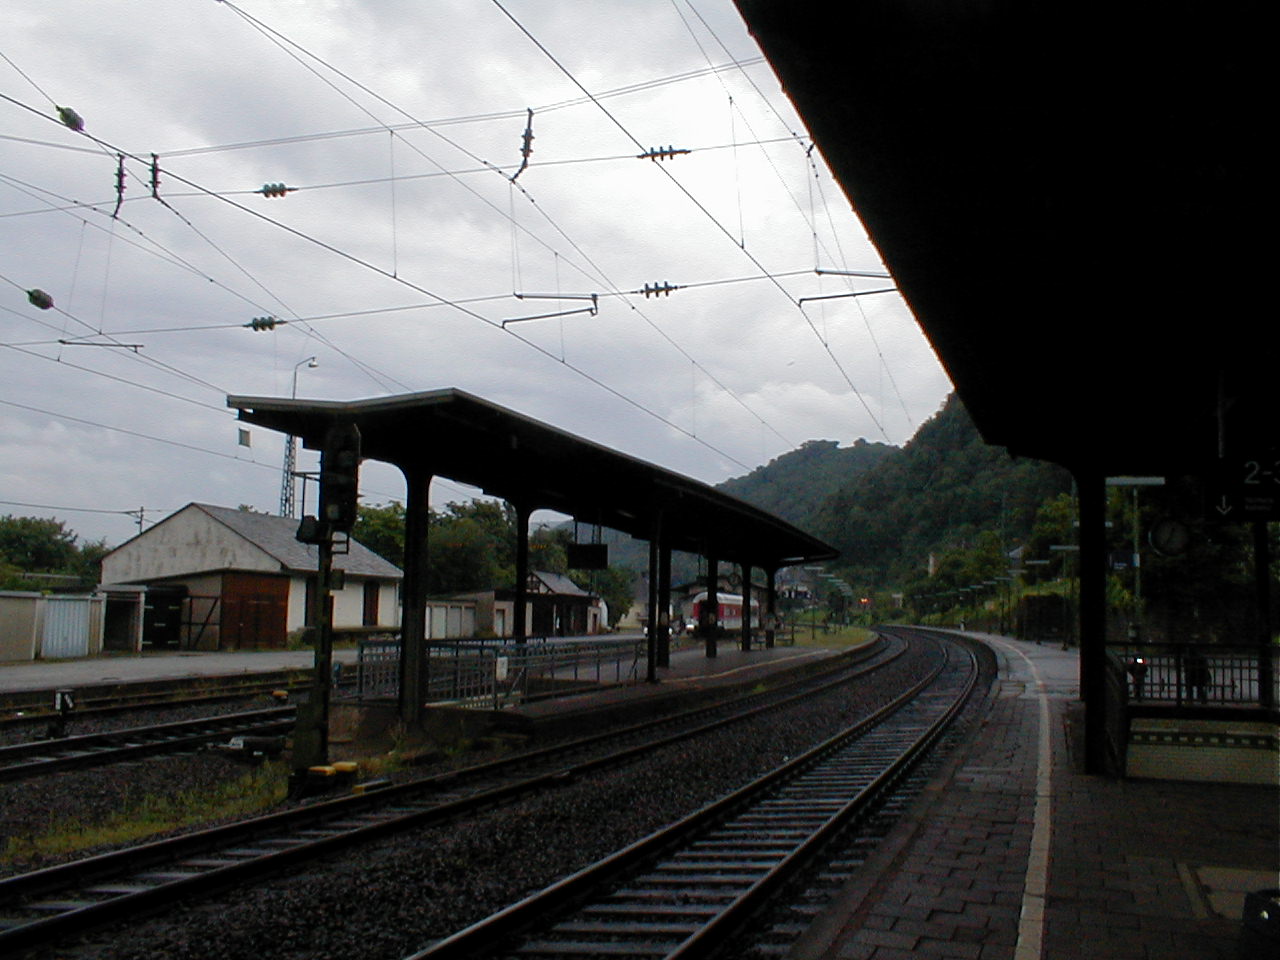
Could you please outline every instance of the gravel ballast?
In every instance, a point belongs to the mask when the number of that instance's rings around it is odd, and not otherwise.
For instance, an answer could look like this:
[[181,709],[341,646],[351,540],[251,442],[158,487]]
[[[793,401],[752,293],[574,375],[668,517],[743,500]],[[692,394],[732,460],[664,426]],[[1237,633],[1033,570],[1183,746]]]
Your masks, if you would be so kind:
[[152,960],[156,957],[229,960],[256,958],[400,958],[535,891],[727,793],[826,738],[883,703],[923,674],[924,666],[915,658],[904,658],[862,682],[648,756],[624,768],[572,782],[555,791],[518,801],[442,827],[414,830],[256,884],[115,929],[100,931],[79,944],[64,944],[35,956]]

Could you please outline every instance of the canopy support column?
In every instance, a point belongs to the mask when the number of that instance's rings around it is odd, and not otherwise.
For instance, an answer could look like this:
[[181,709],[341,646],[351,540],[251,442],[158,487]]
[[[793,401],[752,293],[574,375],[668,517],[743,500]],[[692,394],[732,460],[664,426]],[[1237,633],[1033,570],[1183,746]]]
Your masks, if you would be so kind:
[[656,661],[658,667],[666,668],[670,666],[671,642],[670,590],[671,570],[671,555],[670,538],[663,528],[659,543],[657,582],[658,621],[659,625]]
[[528,637],[527,611],[529,570],[528,565],[529,543],[529,523],[533,510],[526,503],[518,502],[512,504],[516,511],[516,532],[517,538],[515,556],[515,595],[513,617],[513,639],[518,644],[524,644]]
[[741,562],[742,582],[741,647],[743,652],[751,651],[752,637],[751,606],[752,596],[752,567],[747,561]]
[[705,637],[705,654],[707,658],[714,658],[718,656],[717,645],[719,626],[718,564],[714,555],[707,553],[707,581],[706,598],[700,610],[699,623],[699,632]]
[[767,576],[766,591],[763,617],[764,625],[764,643],[766,649],[771,649],[775,646],[776,632],[776,581],[777,568],[770,567],[765,569]]
[[1085,767],[1087,773],[1105,775],[1113,773],[1108,750],[1106,678],[1106,589],[1107,561],[1105,535],[1105,485],[1103,476],[1089,472],[1077,474],[1079,505],[1079,630],[1081,691],[1085,706]]
[[429,509],[429,492],[432,474],[428,469],[402,467],[406,480],[405,550],[404,556],[399,697],[400,718],[407,723],[416,722],[421,716],[426,694],[428,661],[426,647],[427,642],[428,546],[430,520]]

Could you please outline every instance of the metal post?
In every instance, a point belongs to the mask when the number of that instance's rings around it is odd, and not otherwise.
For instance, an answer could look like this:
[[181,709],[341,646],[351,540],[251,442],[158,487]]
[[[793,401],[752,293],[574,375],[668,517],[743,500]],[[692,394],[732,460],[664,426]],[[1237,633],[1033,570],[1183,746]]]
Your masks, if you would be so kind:
[[330,590],[332,571],[332,532],[327,530],[318,544],[317,582],[313,600],[312,621],[314,628],[314,673],[308,698],[297,707],[293,739],[292,760],[296,785],[301,782],[310,767],[327,763],[328,708],[332,682],[332,601]]
[[776,604],[776,577],[777,569],[773,567],[766,568],[767,580],[765,603],[765,623],[764,640],[766,649],[771,649],[775,646]]
[[748,653],[751,649],[751,610],[752,588],[751,580],[752,568],[750,564],[744,561],[741,565],[742,577],[742,614],[741,637],[741,650]]
[[402,608],[399,706],[401,719],[410,724],[419,719],[425,698],[427,663],[427,581],[430,471],[420,468],[404,468],[406,483],[405,555],[402,587]]
[[1079,624],[1080,674],[1082,697],[1085,704],[1085,769],[1089,774],[1107,774],[1111,772],[1107,746],[1106,703],[1106,618],[1105,614],[1106,590],[1105,493],[1104,477],[1086,473],[1077,475],[1079,502]]
[[1274,709],[1276,705],[1275,698],[1274,655],[1271,642],[1270,601],[1270,552],[1267,531],[1267,524],[1263,521],[1252,522],[1256,603],[1258,614],[1258,692],[1260,706],[1268,710]]
[[660,621],[661,627],[657,652],[657,666],[665,668],[670,666],[671,642],[670,592],[671,572],[671,549],[668,537],[664,533],[660,542],[658,570],[658,599],[660,606]]
[[527,612],[528,584],[529,571],[528,566],[529,538],[528,530],[532,509],[523,503],[514,503],[517,519],[516,528],[517,538],[515,559],[516,563],[515,606],[513,613],[513,639],[517,645],[524,646],[528,636]]
[[709,553],[707,559],[707,583],[706,598],[699,616],[699,629],[705,637],[705,656],[714,659],[717,655],[717,643],[719,627],[718,614],[719,599],[718,594],[718,568],[717,559]]
[[658,581],[659,553],[658,533],[661,522],[655,521],[649,542],[648,561],[647,600],[648,612],[646,636],[647,662],[646,682],[656,683],[657,650],[660,621],[658,610],[660,593]]

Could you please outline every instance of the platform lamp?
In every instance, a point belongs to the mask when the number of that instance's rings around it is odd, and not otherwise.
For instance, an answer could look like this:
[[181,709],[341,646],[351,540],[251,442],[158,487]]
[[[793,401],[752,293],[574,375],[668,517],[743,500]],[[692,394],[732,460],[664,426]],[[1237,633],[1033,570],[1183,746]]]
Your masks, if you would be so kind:
[[[296,453],[297,437],[290,433],[286,438],[281,483],[281,489],[279,507],[279,516],[294,518],[296,506],[295,491]],[[291,398],[296,400],[298,371],[305,364],[310,370],[319,366],[316,355],[300,361],[293,366]]]

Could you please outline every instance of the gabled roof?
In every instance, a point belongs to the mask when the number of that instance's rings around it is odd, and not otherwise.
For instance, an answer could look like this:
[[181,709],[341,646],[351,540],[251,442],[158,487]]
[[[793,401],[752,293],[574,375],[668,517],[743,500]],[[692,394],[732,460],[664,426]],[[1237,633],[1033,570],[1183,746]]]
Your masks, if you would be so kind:
[[[201,511],[239,535],[279,562],[283,569],[293,572],[315,572],[318,564],[318,547],[298,542],[295,535],[299,524],[296,519],[206,504],[194,503],[188,506]],[[396,579],[403,578],[400,569],[353,539],[351,539],[348,554],[335,557],[335,566],[342,568],[349,575]]]
[[559,595],[590,596],[590,593],[579,586],[567,576],[560,574],[544,571],[532,571],[530,576],[536,578],[546,586],[549,593]]
[[[188,511],[199,511],[231,531],[279,563],[283,571],[310,574],[318,569],[318,551],[316,547],[298,542],[295,536],[299,521],[295,519],[200,503],[189,503],[144,532],[137,535],[109,552],[108,556],[149,535],[151,531]],[[399,580],[404,577],[400,569],[353,539],[347,554],[335,556],[335,565],[355,576]]]

